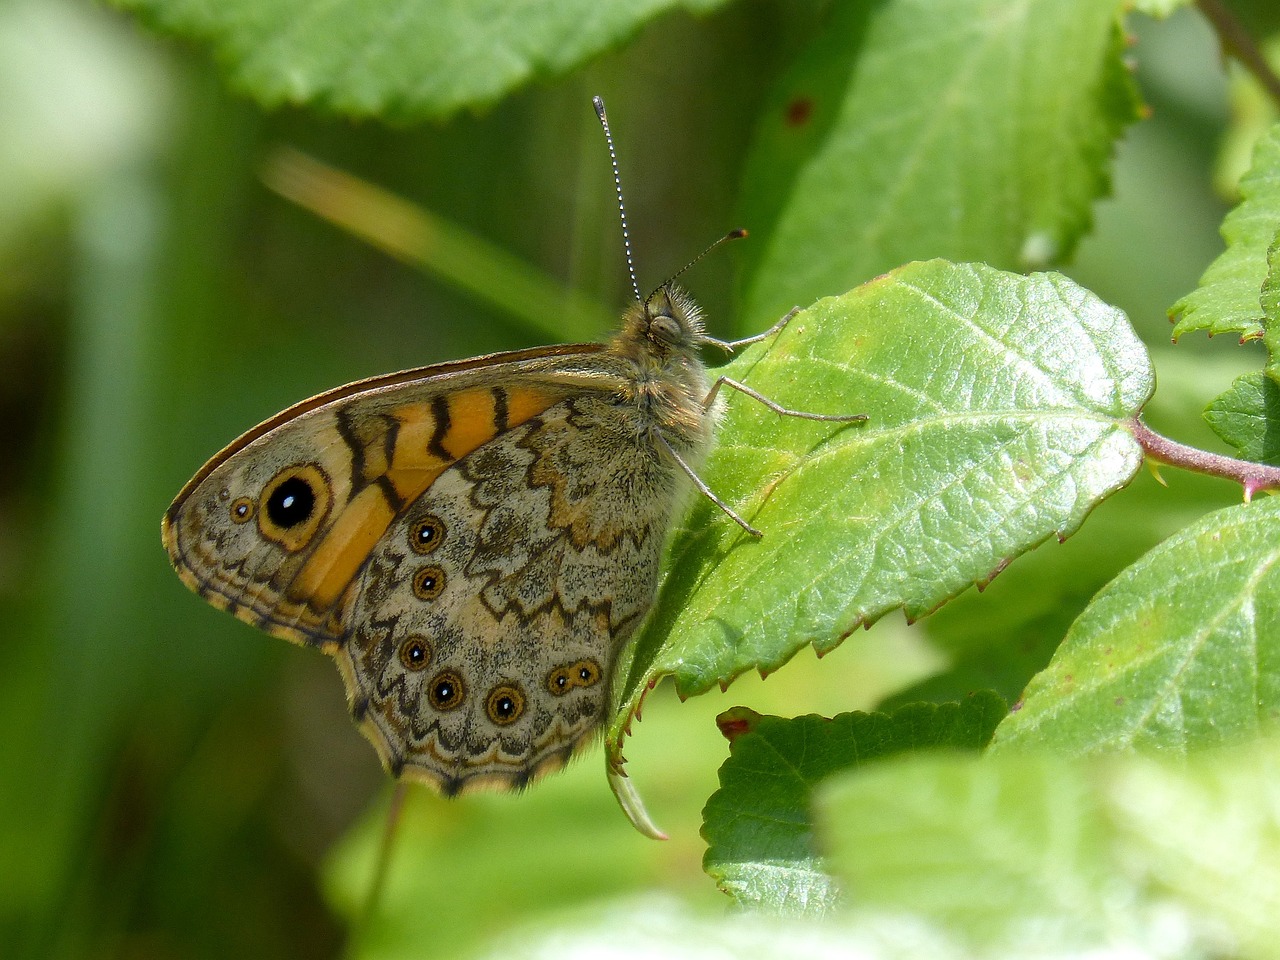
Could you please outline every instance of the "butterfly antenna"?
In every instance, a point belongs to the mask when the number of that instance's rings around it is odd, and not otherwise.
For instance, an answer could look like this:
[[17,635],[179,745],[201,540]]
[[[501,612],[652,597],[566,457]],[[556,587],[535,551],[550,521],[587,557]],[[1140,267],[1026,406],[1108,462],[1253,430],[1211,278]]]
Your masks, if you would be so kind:
[[592,102],[603,129],[607,144],[613,173],[624,242],[624,248],[627,266],[635,297],[638,302],[641,298],[632,253],[618,162],[603,99],[599,96],[594,96]]
[[723,243],[730,241],[747,237],[748,233],[746,229],[740,228],[732,231],[716,240],[703,251],[675,273],[651,293],[645,300],[645,304],[659,291],[665,288],[686,272]]

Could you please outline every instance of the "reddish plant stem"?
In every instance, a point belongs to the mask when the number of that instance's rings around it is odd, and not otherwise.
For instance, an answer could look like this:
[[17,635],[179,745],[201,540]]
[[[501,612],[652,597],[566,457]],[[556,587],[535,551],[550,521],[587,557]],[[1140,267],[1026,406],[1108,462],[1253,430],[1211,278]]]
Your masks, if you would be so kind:
[[1153,460],[1183,469],[1232,480],[1242,485],[1246,502],[1258,491],[1280,489],[1280,468],[1238,459],[1205,451],[1176,442],[1155,432],[1139,419],[1135,418],[1128,423],[1129,429],[1142,447],[1147,456]]
[[1251,73],[1275,103],[1280,106],[1280,78],[1272,69],[1246,29],[1220,0],[1197,0],[1197,5],[1217,34],[1224,54],[1235,57],[1247,71]]

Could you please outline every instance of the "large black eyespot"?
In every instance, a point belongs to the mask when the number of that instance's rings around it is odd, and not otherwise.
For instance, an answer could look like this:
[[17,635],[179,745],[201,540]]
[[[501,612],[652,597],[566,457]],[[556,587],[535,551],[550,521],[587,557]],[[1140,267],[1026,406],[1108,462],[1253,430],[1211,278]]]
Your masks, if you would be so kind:
[[514,722],[523,714],[525,706],[524,697],[520,689],[516,685],[508,683],[500,685],[492,690],[486,699],[486,711],[490,720],[497,725],[506,725]]
[[438,710],[445,711],[455,708],[461,704],[465,696],[465,689],[462,679],[455,671],[445,670],[437,674],[428,684],[428,697],[431,705]]
[[417,553],[425,555],[435,550],[443,540],[446,531],[443,523],[436,516],[426,516],[416,521],[411,525],[409,535],[409,542],[412,549]]
[[[291,551],[297,551],[307,546],[325,519],[332,499],[331,484],[322,470],[316,464],[299,464],[281,470],[263,487],[256,512],[260,533]],[[232,506],[234,517],[238,502]]]
[[401,662],[405,668],[411,671],[419,671],[428,666],[432,658],[432,651],[430,643],[423,636],[413,635],[406,639],[400,646],[399,655]]
[[418,598],[424,600],[433,600],[444,590],[445,578],[443,570],[436,566],[425,566],[416,571],[413,578],[413,591]]
[[276,486],[266,501],[266,510],[271,521],[278,527],[287,530],[305,522],[312,514],[316,505],[316,495],[310,484],[303,477],[294,475],[286,478]]

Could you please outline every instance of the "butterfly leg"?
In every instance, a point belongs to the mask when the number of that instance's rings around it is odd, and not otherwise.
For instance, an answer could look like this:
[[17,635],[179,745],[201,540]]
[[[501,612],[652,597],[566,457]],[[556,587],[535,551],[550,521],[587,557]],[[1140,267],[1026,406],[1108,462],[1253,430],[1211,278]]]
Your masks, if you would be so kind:
[[654,429],[653,434],[661,445],[672,459],[691,480],[699,492],[713,503],[746,532],[753,537],[759,538],[763,536],[762,532],[752,526],[715,494],[697,474],[693,469],[674,449],[660,431]]
[[844,415],[820,414],[794,410],[784,407],[744,384],[729,377],[721,376],[714,383],[703,401],[703,409],[709,409],[722,386],[730,387],[759,402],[779,415],[805,419],[829,422],[860,422],[868,419],[868,414]]
[[770,328],[763,332],[740,340],[732,341],[727,341],[716,338],[704,336],[701,341],[731,353],[735,352],[746,346],[772,338],[781,332],[787,325],[801,310],[800,306],[795,306]]

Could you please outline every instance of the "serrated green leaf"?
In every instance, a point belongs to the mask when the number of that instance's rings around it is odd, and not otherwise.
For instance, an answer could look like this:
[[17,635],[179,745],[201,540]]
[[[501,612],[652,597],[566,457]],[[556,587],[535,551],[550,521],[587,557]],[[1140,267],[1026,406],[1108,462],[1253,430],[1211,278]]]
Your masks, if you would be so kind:
[[1267,252],[1280,229],[1280,125],[1275,125],[1255,146],[1251,169],[1240,182],[1241,201],[1224,220],[1221,231],[1228,248],[1207,267],[1196,289],[1178,301],[1170,310],[1170,315],[1178,318],[1174,328],[1174,339],[1188,332],[1203,330],[1210,334],[1237,333],[1243,340],[1262,336],[1264,315],[1260,301],[1261,291],[1268,274]]
[[1104,947],[1107,955],[1177,957],[1221,956],[1276,957],[1280,931],[1280,751],[1275,743],[1264,742],[1167,765],[1137,755],[1071,761],[1054,756],[916,757],[891,760],[822,785],[815,798],[820,831],[831,867],[863,909],[905,915],[933,925],[987,956],[1075,956]]
[[1178,753],[1256,733],[1280,714],[1280,498],[1267,499],[1214,512],[1156,547],[1104,588],[1076,621],[1048,668],[1031,681],[1020,707],[999,728],[991,750],[1048,746],[1058,752],[1089,753],[1140,746]]
[[725,0],[642,0],[626,3],[603,0],[503,0],[406,3],[389,0],[334,0],[321,4],[303,0],[111,0],[168,32],[209,42],[237,86],[266,106],[310,104],[344,114],[398,119],[443,118],[463,108],[488,105],[532,79],[561,74],[630,37],[642,24],[676,7],[705,13]]
[[1280,463],[1280,386],[1270,377],[1260,371],[1239,377],[1228,390],[1213,400],[1207,407],[1204,414],[1205,420],[1223,440],[1235,447],[1240,457],[1247,460],[1274,465]]
[[1050,536],[1069,536],[1099,500],[1128,482],[1141,462],[1141,451],[1126,426],[1153,389],[1149,359],[1124,316],[1059,275],[1016,276],[981,266],[932,262],[908,266],[838,298],[818,302],[771,342],[754,348],[724,370],[788,407],[820,412],[868,411],[869,423],[842,426],[779,417],[742,396],[730,399],[718,447],[702,471],[707,484],[765,534],[752,540],[709,503],[698,500],[670,545],[665,579],[647,625],[621,662],[614,689],[618,708],[608,736],[615,775],[623,736],[644,689],[673,674],[681,696],[696,695],[749,669],[774,670],[806,644],[830,650],[855,628],[898,608],[918,618]]
[[1266,252],[1267,272],[1261,288],[1259,301],[1263,316],[1263,342],[1268,354],[1266,369],[1267,374],[1274,383],[1280,383],[1280,230],[1276,231]]
[[722,715],[718,723],[730,738],[731,753],[719,771],[720,789],[710,797],[703,812],[703,837],[709,842],[703,865],[719,887],[741,904],[785,912],[822,915],[834,908],[840,898],[835,882],[826,871],[813,841],[810,801],[814,785],[832,774],[898,753],[929,748],[982,749],[1007,711],[1004,701],[992,693],[980,693],[960,703],[907,705],[892,713],[845,713],[830,719],[813,715],[791,718],[761,716],[740,706]]
[[1116,0],[1078,0],[1072,3],[994,0],[895,0],[884,4],[834,4],[832,23],[778,85],[756,134],[744,177],[742,217],[757,239],[746,252],[745,317],[756,324],[818,294],[836,293],[910,260],[939,256],[1020,270],[1041,268],[1068,255],[1091,221],[1090,204],[1109,188],[1106,168],[1115,140],[1137,113],[1137,96],[1123,61]]

